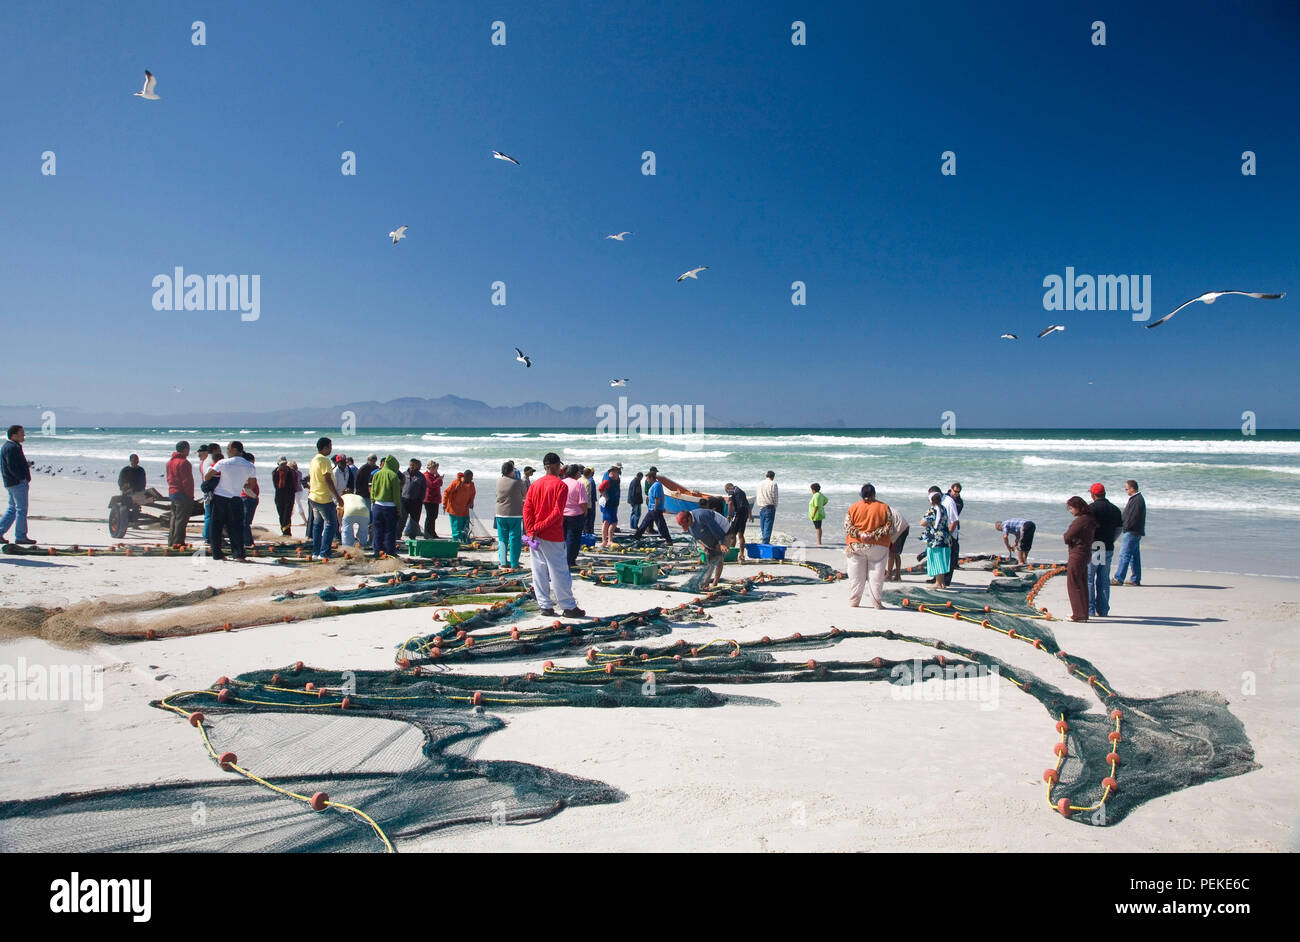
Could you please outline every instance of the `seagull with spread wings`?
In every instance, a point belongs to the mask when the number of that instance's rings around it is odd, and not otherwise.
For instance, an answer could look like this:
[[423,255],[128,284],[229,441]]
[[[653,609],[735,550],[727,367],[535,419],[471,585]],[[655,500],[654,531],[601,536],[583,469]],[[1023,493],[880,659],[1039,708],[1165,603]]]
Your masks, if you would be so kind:
[[517,355],[516,360],[524,364],[527,368],[531,368],[531,358],[524,354],[522,350],[517,347],[515,349]]
[[493,149],[492,154],[494,158],[510,162],[518,166],[519,162],[514,158],[499,151]]
[[629,230],[615,234],[611,234],[604,237],[608,240],[624,241],[624,237],[632,233]]
[[406,232],[409,227],[406,225],[402,225],[388,234],[394,245],[398,244],[399,240],[406,238]]
[[1285,297],[1285,292],[1279,293],[1268,293],[1250,292],[1235,290],[1225,290],[1207,292],[1197,297],[1190,299],[1160,319],[1145,325],[1148,329],[1153,328],[1167,321],[1184,308],[1193,303],[1200,302],[1207,304],[1212,304],[1220,297],[1226,295],[1240,295],[1257,299],[1280,299]]
[[1066,328],[1062,325],[1050,325],[1037,335],[1040,339],[1045,337],[1057,331],[1064,331]]
[[1015,340],[1019,340],[1018,335],[1011,333],[1004,333],[1000,335],[1000,339]]
[[680,275],[676,280],[679,283],[688,278],[698,280],[698,273],[709,268],[707,266],[699,266]]

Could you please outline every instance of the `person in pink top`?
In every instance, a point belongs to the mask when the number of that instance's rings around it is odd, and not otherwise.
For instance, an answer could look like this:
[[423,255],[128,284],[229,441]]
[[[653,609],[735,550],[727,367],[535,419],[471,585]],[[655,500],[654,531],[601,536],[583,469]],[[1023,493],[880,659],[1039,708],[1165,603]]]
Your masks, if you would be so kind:
[[565,503],[563,524],[567,563],[571,569],[578,557],[581,544],[581,537],[585,523],[589,498],[586,486],[580,479],[582,468],[579,464],[571,464],[567,469],[563,482],[568,489],[568,495]]

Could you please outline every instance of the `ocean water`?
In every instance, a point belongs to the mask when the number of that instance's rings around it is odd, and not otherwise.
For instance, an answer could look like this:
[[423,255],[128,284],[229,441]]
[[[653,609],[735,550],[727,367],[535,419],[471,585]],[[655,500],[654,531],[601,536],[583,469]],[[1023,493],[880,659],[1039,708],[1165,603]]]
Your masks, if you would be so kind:
[[[873,482],[881,499],[898,506],[912,522],[921,517],[929,485],[963,484],[962,552],[986,552],[1002,546],[992,522],[1007,517],[1029,517],[1039,526],[1033,559],[1063,559],[1062,534],[1070,519],[1063,504],[1072,494],[1086,498],[1094,480],[1104,483],[1113,502],[1123,507],[1125,479],[1137,479],[1148,504],[1148,534],[1142,545],[1144,567],[1298,576],[1293,554],[1300,546],[1300,431],[1262,431],[1253,436],[1218,430],[967,430],[950,437],[928,430],[718,430],[696,435],[601,435],[591,429],[487,430],[369,429],[347,437],[332,429],[225,428],[219,429],[138,428],[134,429],[62,429],[56,437],[30,430],[25,450],[39,468],[112,483],[129,453],[138,453],[152,484],[163,490],[163,467],[178,438],[192,442],[242,440],[268,478],[278,456],[308,462],[320,433],[334,438],[335,450],[363,459],[370,452],[439,461],[444,474],[467,468],[493,482],[506,458],[540,468],[543,453],[556,450],[565,460],[588,463],[600,471],[621,460],[626,475],[654,464],[676,482],[718,494],[727,481],[743,487],[752,499],[766,470],[775,470],[781,495],[776,530],[811,543],[814,531],[807,520],[808,484],[818,482],[830,500],[824,540],[842,543],[842,516],[863,482]],[[491,524],[490,503],[477,514]]]

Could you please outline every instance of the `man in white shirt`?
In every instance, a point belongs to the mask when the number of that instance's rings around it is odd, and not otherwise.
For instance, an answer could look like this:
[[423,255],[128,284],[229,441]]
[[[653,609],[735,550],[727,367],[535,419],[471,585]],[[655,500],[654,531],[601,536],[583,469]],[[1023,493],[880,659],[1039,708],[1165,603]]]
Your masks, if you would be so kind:
[[958,568],[959,542],[959,518],[964,503],[961,498],[961,483],[954,483],[943,497],[942,502],[949,518],[949,528],[953,538],[951,546],[949,578],[948,582],[950,586],[952,573]]
[[245,562],[244,535],[244,505],[241,494],[247,482],[256,477],[254,466],[243,457],[244,453],[242,442],[231,441],[227,450],[228,457],[216,461],[203,476],[205,481],[216,477],[218,482],[211,495],[211,524],[208,542],[212,558],[218,561],[226,559],[222,549],[223,530],[228,533],[231,546],[231,554],[236,561]]
[[776,508],[779,498],[778,487],[774,480],[775,472],[770,470],[766,474],[766,479],[759,485],[755,506],[758,511],[761,537],[760,542],[764,544],[770,544]]

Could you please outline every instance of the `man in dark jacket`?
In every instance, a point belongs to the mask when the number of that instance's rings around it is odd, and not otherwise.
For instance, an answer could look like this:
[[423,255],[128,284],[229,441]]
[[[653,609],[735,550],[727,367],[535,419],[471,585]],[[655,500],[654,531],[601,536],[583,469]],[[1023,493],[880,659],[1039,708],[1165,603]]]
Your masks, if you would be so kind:
[[644,500],[642,480],[644,476],[642,472],[637,472],[628,487],[628,501],[630,508],[630,527],[635,530],[639,524]]
[[279,518],[282,535],[291,536],[291,525],[296,493],[300,485],[299,473],[289,466],[287,458],[282,456],[272,474],[272,481],[274,489],[274,499]]
[[377,455],[371,454],[367,458],[365,463],[359,467],[355,484],[355,492],[363,499],[368,509],[371,505],[370,483],[374,473],[379,470],[378,459]]
[[1137,586],[1141,584],[1140,540],[1145,534],[1146,507],[1143,495],[1139,493],[1137,481],[1131,479],[1126,482],[1125,487],[1128,498],[1122,513],[1122,538],[1115,576],[1110,585],[1123,585],[1131,562],[1132,565],[1132,580],[1127,585]]
[[1088,508],[1095,522],[1093,546],[1087,573],[1089,594],[1089,616],[1107,616],[1109,612],[1110,571],[1115,542],[1122,530],[1122,518],[1119,509],[1105,498],[1105,487],[1100,483],[1094,483],[1089,491],[1095,500]]
[[27,532],[28,492],[31,479],[30,467],[21,446],[25,438],[25,428],[20,425],[10,425],[6,440],[0,448],[0,476],[7,491],[9,500],[7,509],[0,521],[0,544],[9,543],[5,536],[11,526],[15,527],[15,543],[21,545],[34,545],[36,541],[29,538]]
[[163,496],[154,488],[147,486],[146,470],[141,466],[138,454],[130,454],[127,465],[122,468],[119,474],[118,485],[123,498],[122,502],[128,514],[128,522],[133,522],[139,514],[139,507],[153,500],[160,500]]
[[399,523],[399,530],[409,538],[418,539],[422,536],[419,522],[426,486],[426,479],[421,470],[421,461],[417,459],[410,459],[408,471],[402,475],[402,489],[401,494],[404,520]]

